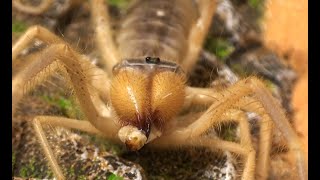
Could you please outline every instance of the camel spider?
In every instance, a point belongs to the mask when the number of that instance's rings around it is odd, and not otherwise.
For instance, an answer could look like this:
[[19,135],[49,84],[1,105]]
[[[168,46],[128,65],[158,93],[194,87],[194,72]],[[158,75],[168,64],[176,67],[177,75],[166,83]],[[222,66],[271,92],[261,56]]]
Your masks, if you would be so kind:
[[[307,179],[307,168],[303,155],[298,137],[289,123],[280,104],[271,94],[262,82],[255,77],[249,77],[240,81],[222,92],[217,93],[214,89],[189,87],[185,85],[185,72],[190,71],[195,63],[212,20],[216,5],[215,1],[204,0],[195,2],[190,0],[160,1],[152,0],[139,2],[137,6],[132,6],[128,16],[124,20],[116,39],[117,44],[113,42],[108,12],[102,0],[91,0],[90,5],[92,16],[92,22],[95,28],[97,45],[102,57],[103,69],[93,66],[88,60],[60,38],[39,25],[28,29],[12,47],[12,60],[15,61],[18,55],[35,39],[39,39],[48,45],[28,66],[12,78],[12,109],[13,115],[20,99],[54,71],[59,70],[65,72],[65,77],[69,78],[81,108],[85,114],[88,121],[49,116],[38,116],[32,122],[43,149],[55,176],[59,179],[65,179],[55,158],[42,129],[42,124],[47,124],[64,127],[101,135],[119,142],[125,143],[128,149],[136,151],[147,144],[155,147],[200,146],[228,151],[244,156],[245,162],[242,179],[267,179],[273,127],[278,128],[287,141],[290,149],[294,154],[296,158],[295,164],[301,179]],[[228,121],[234,121],[238,123],[240,128],[240,144],[206,136],[206,132],[213,127]],[[255,112],[261,116],[259,151],[257,155],[250,138],[249,125],[245,112]],[[196,120],[187,117],[182,121],[176,121],[180,109],[188,109],[195,105],[207,105],[211,106]],[[88,65],[91,73],[100,74],[96,80],[89,79]],[[111,104],[112,110],[105,108]],[[43,2],[43,9],[48,6]]]

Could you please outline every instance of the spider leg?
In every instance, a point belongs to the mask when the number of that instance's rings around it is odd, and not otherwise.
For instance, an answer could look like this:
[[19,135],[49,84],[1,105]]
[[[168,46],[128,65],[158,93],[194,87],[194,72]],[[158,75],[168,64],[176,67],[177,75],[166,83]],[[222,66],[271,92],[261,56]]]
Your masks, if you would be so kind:
[[245,165],[241,179],[243,180],[247,180],[254,179],[255,156],[256,154],[254,149],[243,146],[240,144],[232,142],[216,139],[214,139],[206,137],[201,137],[198,139],[193,140],[195,141],[191,141],[190,145],[194,146],[202,146],[207,147],[214,151],[218,148],[224,151],[227,151],[242,155],[245,157],[246,161]]
[[[50,8],[54,6],[55,2],[52,0],[41,0],[40,4],[35,6],[26,4],[24,1],[25,0],[12,0],[12,6],[17,9],[17,10],[22,12],[25,13],[33,15],[41,15],[47,13]],[[84,2],[81,0],[69,0],[65,2],[64,2],[62,6],[60,4],[59,9],[59,11],[62,15],[63,14],[72,7]]]
[[[266,152],[260,152],[263,150],[260,149],[258,160],[263,162],[259,162],[257,171],[262,171],[258,174],[260,178],[267,177],[267,171],[263,170],[264,167],[268,170],[267,166],[269,161],[269,154],[265,153],[270,151],[272,130],[272,126],[278,128],[288,143],[289,148],[294,154],[296,158],[295,164],[297,168],[300,179],[307,179],[307,167],[300,142],[297,135],[289,123],[280,104],[272,95],[260,80],[254,77],[251,77],[240,81],[223,92],[219,94],[214,93],[215,98],[210,97],[213,103],[201,117],[186,128],[178,130],[172,133],[170,138],[175,139],[180,142],[195,138],[205,133],[206,131],[221,122],[219,120],[228,109],[239,108],[239,102],[243,99],[249,97],[259,102],[263,108],[264,112],[262,115],[261,130],[262,134],[261,135],[260,148],[266,148]],[[202,99],[205,97],[197,96],[192,97],[200,103],[205,102],[210,102]],[[257,108],[251,108],[250,110],[257,112]],[[193,90],[198,91],[197,89],[188,89],[191,91]],[[197,94],[194,91],[193,94]],[[244,102],[243,105],[246,107]]]
[[256,175],[257,178],[261,179],[265,179],[269,178],[267,177],[270,167],[269,165],[270,161],[270,157],[272,141],[272,137],[273,133],[274,125],[272,121],[264,109],[260,102],[255,99],[248,97],[247,98],[243,98],[238,102],[236,106],[242,109],[247,112],[256,112],[261,118],[260,122],[259,120],[260,127],[259,136],[260,134],[259,144],[259,148],[257,160]]
[[192,105],[210,105],[214,103],[215,102],[219,101],[222,97],[221,93],[213,91],[215,90],[213,89],[207,88],[203,88],[189,87],[189,86],[185,88],[186,94],[184,105],[183,109],[184,108],[188,109],[192,107]]
[[196,1],[198,2],[199,10],[199,17],[197,21],[193,26],[191,29],[188,40],[188,52],[185,54],[184,59],[181,65],[186,72],[188,72],[191,70],[198,59],[199,54],[202,49],[203,44],[210,27],[216,8],[216,0],[202,0],[200,1]]
[[112,34],[112,30],[110,22],[110,17],[108,12],[108,8],[106,8],[104,0],[90,0],[91,16],[92,21],[93,25],[95,28],[95,38],[97,45],[97,47],[102,57],[102,59],[103,69],[111,75],[112,75],[112,69],[119,61],[119,57],[116,46],[115,46]]
[[[272,130],[273,125],[278,128],[286,140],[291,151],[295,154],[296,160],[296,165],[300,179],[307,179],[307,167],[303,153],[302,148],[297,135],[289,123],[282,108],[280,104],[272,95],[269,91],[264,85],[261,81],[254,77],[250,77],[239,82],[233,86],[228,89],[222,94],[223,98],[219,100],[219,102],[213,104],[203,116],[205,118],[201,120],[202,118],[190,125],[190,129],[192,129],[191,136],[199,135],[205,132],[207,128],[208,128],[215,123],[215,119],[222,114],[224,110],[229,108],[237,104],[237,102],[246,97],[252,95],[252,98],[259,102],[263,108],[264,112],[262,115],[261,130],[261,138],[263,138],[260,142],[260,149],[261,148],[266,148],[266,152],[270,151]],[[264,154],[261,149],[260,150],[259,156],[258,160],[261,160],[258,165],[258,167],[257,171],[262,171],[258,173],[261,177],[267,177],[267,171],[262,169],[267,167],[269,160],[268,154]],[[212,117],[206,117],[206,113],[212,114]],[[255,110],[256,113],[257,111],[256,107],[250,110]],[[206,124],[205,122],[209,120]]]
[[[236,106],[237,107],[243,109],[247,112],[255,112],[259,114],[261,118],[260,125],[260,135],[258,157],[257,159],[256,176],[262,179],[266,179],[269,171],[270,156],[269,156],[271,149],[273,124],[272,124],[269,116],[267,115],[262,106],[257,100],[251,97],[246,97],[241,99],[240,99]],[[201,88],[187,87],[186,92],[187,95],[185,101],[185,108],[190,108],[192,104],[196,104],[207,105],[212,104],[219,101],[219,99],[222,99],[224,95],[218,92],[214,92],[214,89],[205,88]]]
[[101,132],[98,130],[87,121],[84,121],[59,117],[41,116],[36,116],[32,122],[32,124],[35,130],[37,136],[40,142],[40,144],[48,160],[50,167],[51,167],[56,178],[60,180],[65,179],[65,178],[60,168],[52,150],[49,144],[42,126],[46,124],[50,125],[51,126],[57,126],[74,129],[80,130],[88,133],[101,135]]
[[[301,144],[301,143],[297,134],[292,127],[289,122],[281,105],[272,95],[269,91],[264,85],[263,83],[256,78],[250,78],[244,81],[248,84],[253,95],[255,99],[257,99],[261,104],[265,112],[270,118],[266,119],[277,128],[278,128],[286,140],[290,149],[294,154],[296,158],[296,162],[295,163],[297,168],[298,174],[300,179],[308,179],[308,169]],[[266,138],[271,135],[265,134]],[[273,129],[267,127],[265,129]],[[263,124],[268,124],[267,122]]]
[[[13,104],[12,106],[14,114],[15,105],[23,95],[22,88],[29,84],[33,84],[27,89],[31,90],[35,86],[40,83],[42,79],[48,76],[54,70],[61,69],[66,71],[66,73],[70,78],[81,106],[90,122],[57,117],[46,117],[44,116],[38,117],[32,122],[41,145],[44,150],[46,157],[47,157],[57,179],[64,179],[61,169],[59,167],[46,138],[41,124],[49,124],[53,126],[60,126],[79,130],[95,134],[99,134],[112,139],[115,139],[117,133],[118,127],[111,119],[111,115],[107,116],[103,116],[102,122],[100,116],[96,108],[97,105],[96,100],[100,99],[95,96],[90,96],[89,90],[85,82],[86,75],[87,75],[82,66],[81,57],[77,54],[65,44],[53,44],[43,51],[41,56],[29,65],[25,70],[18,73],[13,80],[12,92]],[[102,133],[91,124],[95,122],[97,126],[103,128],[104,131]],[[46,68],[50,68],[51,72],[45,71]],[[95,104],[91,101],[95,99]],[[56,64],[60,63],[60,65]]]
[[[49,31],[47,29],[40,26],[32,26],[23,34],[13,46],[12,49],[12,61],[16,61],[18,59],[16,59],[20,52],[27,47],[32,43],[34,39],[38,39],[42,41],[47,44],[66,44],[67,46],[67,43],[57,36]],[[101,98],[102,97],[105,102],[107,103],[109,94],[108,95],[110,84],[110,80],[108,76],[103,70],[99,69],[88,63],[82,63],[86,65],[85,69],[90,69],[90,76],[95,78],[93,78],[87,79],[90,81],[90,85],[92,85],[94,90],[98,92]],[[102,100],[95,98],[95,102],[94,100],[95,105],[96,105]],[[19,97],[15,99],[19,100]]]
[[102,128],[102,130],[108,126],[106,121],[112,121],[111,118],[109,119],[102,118],[93,101],[92,100],[92,93],[89,92],[89,76],[88,71],[84,70],[89,65],[93,66],[84,57],[80,55],[65,44],[54,44],[43,50],[36,60],[30,63],[27,68],[15,75],[12,81],[12,110],[14,115],[15,108],[20,99],[22,98],[25,93],[33,89],[37,85],[39,84],[56,70],[61,70],[64,74],[65,77],[69,78],[72,85],[81,108],[90,122],[96,127]]
[[47,157],[49,164],[52,169],[54,174],[57,179],[61,180],[65,179],[65,178],[61,170],[55,157],[54,157],[52,149],[50,148],[48,140],[47,140],[43,129],[41,123],[40,119],[36,118],[35,118],[32,123],[32,126],[33,124],[37,136],[40,142],[40,144],[41,146],[44,151],[46,157]]
[[245,157],[246,161],[242,177],[243,180],[254,179],[254,168],[256,163],[255,160],[255,156],[256,154],[252,144],[251,139],[249,125],[246,114],[243,111],[235,109],[229,109],[220,117],[216,121],[220,123],[234,121],[238,122],[240,129],[240,144],[233,142],[222,140],[215,138],[213,139],[205,136],[199,137],[190,137],[185,133],[191,130],[187,127],[184,129],[179,129],[169,134],[154,142],[153,146],[167,147],[174,146],[202,146],[210,148],[214,151],[218,149],[225,151],[229,151]]
[[[254,170],[256,163],[255,159],[256,155],[256,151],[254,150],[253,145],[251,139],[250,129],[246,114],[243,111],[235,109],[229,109],[228,111],[223,114],[220,120],[222,122],[234,121],[238,122],[240,130],[240,145],[247,151],[245,154],[241,154],[246,157],[246,161],[242,177],[243,180],[250,179],[254,179]],[[210,144],[211,148],[215,148],[215,147],[211,145]],[[229,150],[233,153],[235,151]]]
[[13,7],[14,7],[20,11],[30,14],[35,15],[39,15],[45,12],[50,6],[53,2],[53,0],[41,0],[41,3],[39,5],[35,6],[33,6],[27,5],[21,2],[21,0],[13,0],[12,3]]
[[31,26],[33,27],[29,27],[27,31],[21,36],[13,46],[12,49],[12,61],[15,61],[20,52],[24,49],[31,43],[32,43],[34,39],[38,39],[48,44],[57,43],[65,43],[62,39],[52,33],[48,30],[40,26]]

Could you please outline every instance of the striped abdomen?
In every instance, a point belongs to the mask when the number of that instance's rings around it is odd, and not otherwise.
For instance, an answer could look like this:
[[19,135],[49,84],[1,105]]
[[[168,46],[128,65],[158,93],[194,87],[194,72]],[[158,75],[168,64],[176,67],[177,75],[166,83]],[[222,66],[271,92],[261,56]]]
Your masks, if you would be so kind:
[[133,6],[129,10],[126,17],[123,20],[117,37],[117,41],[122,58],[122,59],[143,58],[147,56],[158,57],[170,61],[180,62],[184,54],[187,50],[187,40],[191,26],[195,21],[197,17],[197,8],[195,3],[191,0],[143,0],[138,2]]

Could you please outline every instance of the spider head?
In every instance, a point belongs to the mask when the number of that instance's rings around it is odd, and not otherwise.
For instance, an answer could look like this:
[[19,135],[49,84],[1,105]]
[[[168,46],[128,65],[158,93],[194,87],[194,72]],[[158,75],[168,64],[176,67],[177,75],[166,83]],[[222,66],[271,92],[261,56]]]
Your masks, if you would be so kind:
[[172,119],[180,110],[183,104],[185,96],[185,76],[175,63],[167,62],[162,62],[158,59],[154,59],[146,58],[146,61],[138,60],[123,61],[123,62],[114,67],[114,76],[111,85],[110,96],[112,106],[116,113],[122,126],[118,133],[119,139],[126,144],[127,148],[131,150],[138,150],[146,144],[160,136],[165,130],[168,121]]

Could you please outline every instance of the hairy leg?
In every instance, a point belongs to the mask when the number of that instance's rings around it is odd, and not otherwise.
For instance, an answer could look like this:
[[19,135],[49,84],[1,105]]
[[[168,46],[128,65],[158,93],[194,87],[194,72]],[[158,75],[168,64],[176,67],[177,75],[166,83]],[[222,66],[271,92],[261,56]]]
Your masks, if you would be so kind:
[[[285,115],[284,111],[280,104],[271,94],[261,81],[254,77],[250,77],[239,82],[229,88],[221,94],[223,98],[213,104],[202,117],[198,118],[200,119],[189,126],[193,129],[190,133],[194,136],[199,135],[205,132],[209,127],[215,123],[215,119],[219,118],[225,109],[232,107],[237,107],[237,102],[244,98],[249,96],[253,98],[260,103],[265,113],[262,115],[263,119],[261,125],[261,138],[263,138],[260,145],[260,148],[267,148],[266,151],[270,151],[270,141],[272,129],[272,124],[274,124],[276,128],[278,128],[283,135],[287,141],[290,149],[295,155],[296,159],[296,165],[300,179],[307,179],[307,166],[305,160],[303,156],[303,152],[297,135],[291,126],[288,120]],[[258,165],[259,170],[268,162],[268,158],[266,154],[258,156],[264,165]],[[263,177],[268,177],[265,171],[264,174],[259,174]],[[211,123],[204,123],[210,118]],[[263,154],[264,149],[259,151]],[[264,114],[267,114],[268,117],[265,117]],[[208,117],[211,113],[212,117]],[[254,110],[255,108],[250,109]]]
[[[35,60],[30,63],[21,71],[14,76],[12,82],[12,109],[13,115],[16,110],[16,106],[20,99],[27,93],[32,90],[35,86],[39,84],[56,71],[61,71],[66,78],[70,80],[67,83],[73,86],[80,103],[82,109],[88,109],[86,114],[90,114],[91,118],[87,117],[89,120],[96,121],[95,125],[107,128],[105,124],[97,119],[103,118],[112,120],[110,113],[110,109],[106,109],[106,104],[108,101],[108,94],[110,83],[109,77],[107,75],[104,71],[91,64],[89,60],[74,50],[60,38],[46,29],[40,26],[33,26],[28,29],[25,34],[21,36],[13,46],[12,51],[12,61],[15,61],[18,54],[36,39],[40,40],[49,45],[47,48],[43,50],[34,57]],[[98,114],[102,116],[97,117]]]
[[65,179],[56,159],[54,156],[52,151],[47,140],[43,129],[40,121],[36,118],[35,118],[32,123],[34,127],[36,134],[40,142],[40,144],[42,148],[44,151],[46,157],[47,157],[49,164],[52,169],[54,174],[57,179],[61,180]]
[[203,88],[189,87],[189,86],[185,88],[186,95],[183,108],[185,109],[189,109],[194,105],[210,106],[212,104],[219,101],[222,97],[222,93],[218,92],[211,88]]
[[65,178],[51,149],[42,126],[46,124],[50,125],[51,126],[58,126],[67,128],[80,130],[86,132],[93,134],[100,134],[102,133],[98,130],[87,121],[84,121],[72,119],[58,117],[42,116],[37,116],[39,117],[35,117],[32,123],[41,146],[44,151],[45,155],[48,160],[50,167],[51,167],[56,178],[60,180],[65,179]]
[[[42,15],[49,11],[55,5],[55,1],[53,0],[41,0],[41,2],[37,5],[36,6],[28,5],[29,4],[25,3],[25,0],[12,0],[12,3],[13,7],[22,12],[25,13],[33,15]],[[59,8],[59,15],[63,14],[72,7],[73,7],[80,4],[81,3],[83,3],[83,0],[68,0],[64,2],[63,1],[62,7],[60,3]]]
[[41,2],[40,4],[36,6],[32,6],[22,3],[21,0],[13,0],[12,2],[13,8],[14,6],[17,10],[30,14],[35,15],[39,15],[43,13],[47,10],[53,2],[53,0],[41,0]]
[[228,111],[224,113],[219,121],[222,122],[234,121],[238,122],[240,130],[240,142],[241,146],[247,150],[247,154],[245,154],[246,161],[243,172],[242,177],[243,180],[250,179],[255,179],[254,172],[255,172],[256,160],[256,152],[253,147],[251,139],[250,129],[248,121],[247,116],[243,111],[235,109],[229,109]]
[[265,111],[261,103],[255,99],[250,97],[245,97],[247,98],[243,98],[235,105],[238,107],[243,110],[247,112],[254,112],[258,114],[261,119],[259,122],[260,126],[260,128],[259,135],[260,135],[259,142],[259,147],[257,161],[256,173],[256,177],[260,179],[265,179],[269,178],[267,176],[269,172],[270,166],[269,167],[270,161],[270,157],[272,141],[272,137],[273,133],[274,125],[272,121],[268,115]]
[[221,150],[222,151],[228,151],[234,153],[238,155],[242,155],[245,159],[245,165],[241,180],[247,180],[254,179],[255,156],[255,152],[254,149],[250,149],[239,144],[234,142],[226,141],[216,138],[212,139],[212,138],[205,137],[191,138],[182,138],[182,136],[177,137],[177,134],[173,134],[171,135],[160,138],[162,139],[151,144],[150,145],[154,147],[163,148],[168,148],[186,146],[201,147],[205,147],[209,148],[213,151]]
[[202,1],[198,1],[199,11],[199,17],[197,21],[193,26],[190,32],[188,40],[188,52],[184,57],[184,59],[182,65],[183,69],[188,72],[192,69],[198,59],[199,54],[202,49],[203,44],[210,27],[216,8],[216,0],[200,0]]
[[27,47],[36,39],[40,40],[45,43],[47,44],[60,43],[65,43],[62,39],[55,35],[45,28],[44,28],[40,26],[31,26],[33,27],[29,27],[27,31],[21,36],[13,46],[12,49],[12,61],[15,61],[20,52]]
[[207,147],[214,151],[215,150],[219,149],[225,151],[227,151],[244,156],[245,160],[245,164],[243,172],[241,179],[244,180],[252,180],[256,178],[254,178],[255,164],[255,158],[256,154],[254,149],[245,147],[240,144],[232,142],[215,139],[210,138],[206,137],[201,137],[199,138],[195,138],[197,139],[193,141],[192,140],[190,145],[195,146],[202,146]]
[[[250,77],[243,80],[230,87],[223,92],[213,92],[213,90],[201,88],[187,88],[187,93],[186,100],[188,103],[184,106],[188,107],[193,101],[201,105],[206,105],[211,102],[212,104],[204,114],[187,128],[174,132],[174,137],[181,137],[185,136],[190,138],[197,137],[206,132],[211,127],[219,123],[218,119],[224,114],[226,110],[236,108],[251,112],[259,113],[262,119],[260,123],[261,127],[260,136],[261,140],[260,140],[257,171],[259,171],[256,175],[260,178],[266,178],[267,176],[269,163],[272,133],[273,126],[279,129],[288,143],[289,148],[294,154],[296,158],[296,166],[300,179],[307,179],[307,165],[305,161],[299,140],[297,135],[289,123],[282,108],[280,103],[276,100],[260,80],[254,77]],[[259,103],[259,106],[248,103],[254,101]],[[210,95],[210,91],[212,91],[212,95]]]
[[[264,110],[263,107],[259,101],[251,97],[246,97],[239,100],[234,106],[242,109],[247,112],[254,112],[258,113],[261,118],[260,125],[260,133],[259,148],[257,162],[256,172],[256,176],[262,179],[266,179],[269,171],[270,155],[272,139],[272,134],[273,124],[269,117]],[[213,104],[213,103],[217,102],[224,97],[223,93],[216,92],[212,89],[206,88],[197,88],[189,87],[186,89],[187,93],[185,107],[183,108],[190,108],[192,104],[205,105]]]
[[[272,95],[262,82],[255,78],[251,78],[246,81],[250,86],[250,88],[255,99],[257,99],[261,104],[265,112],[270,118],[264,120],[270,120],[272,125],[273,123],[275,128],[278,128],[286,140],[289,148],[291,152],[293,152],[296,158],[296,162],[295,162],[300,180],[308,179],[308,169],[307,164],[305,159],[300,141],[297,134],[294,130],[290,124],[280,103],[276,99],[272,97]],[[262,137],[266,137],[267,138],[271,136],[267,134],[262,133]],[[268,127],[265,128],[268,129]],[[266,124],[268,123],[263,123]]]
[[102,59],[103,68],[111,77],[112,73],[112,69],[119,61],[119,56],[113,39],[112,32],[108,10],[105,5],[105,1],[103,0],[90,0],[91,15],[92,23],[95,28],[95,38],[100,55],[101,53]]
[[[43,51],[36,60],[29,64],[28,67],[21,71],[16,75],[14,77],[12,81],[12,96],[13,100],[12,107],[13,114],[18,101],[22,98],[24,94],[31,90],[37,85],[39,84],[46,78],[55,70],[62,70],[62,72],[65,72],[65,77],[69,79],[72,85],[78,100],[79,100],[81,108],[90,122],[95,126],[99,126],[99,113],[95,107],[88,89],[88,72],[84,70],[83,63],[85,61],[82,56],[81,56],[70,48],[68,45],[62,44],[54,44],[43,50]],[[21,90],[26,89],[25,92]]]
[[216,138],[212,138],[207,136],[197,137],[189,137],[191,136],[185,132],[193,131],[187,127],[180,129],[176,129],[171,133],[165,136],[161,137],[152,144],[152,146],[166,147],[168,148],[172,146],[202,146],[210,148],[214,151],[218,150],[229,151],[234,153],[238,155],[242,155],[245,159],[245,164],[242,177],[243,180],[254,179],[254,168],[256,163],[255,156],[255,151],[252,144],[251,139],[249,125],[246,114],[242,111],[237,109],[228,109],[225,113],[216,120],[216,125],[226,122],[238,122],[240,129],[240,144],[233,142],[226,141]]

